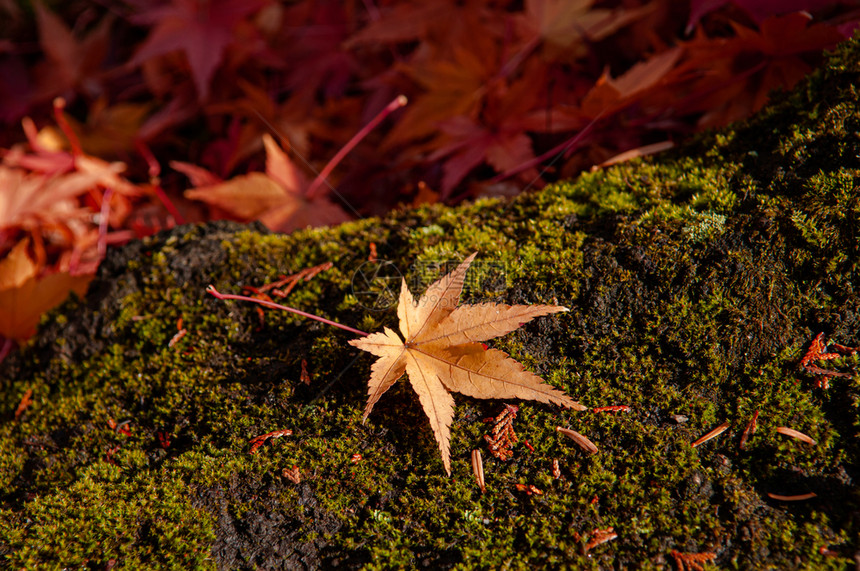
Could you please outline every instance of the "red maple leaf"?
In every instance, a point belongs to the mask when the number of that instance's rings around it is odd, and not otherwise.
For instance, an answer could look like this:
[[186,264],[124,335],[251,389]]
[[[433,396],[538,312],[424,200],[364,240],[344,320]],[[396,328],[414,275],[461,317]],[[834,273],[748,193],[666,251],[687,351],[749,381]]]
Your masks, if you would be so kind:
[[[324,196],[307,197],[308,182],[303,175],[267,133],[263,138],[267,154],[266,173],[254,172],[238,176],[223,182],[187,190],[184,195],[189,198],[202,201],[215,208],[215,212],[242,221],[260,220],[273,231],[287,232],[310,225],[316,226],[341,223],[349,219],[348,213]],[[199,180],[205,180],[202,169],[189,169],[187,165],[173,163],[174,167]]]
[[91,96],[98,96],[101,91],[100,80],[101,66],[108,49],[109,35],[113,19],[110,15],[103,18],[95,27],[79,40],[58,16],[43,6],[41,2],[34,2],[39,30],[39,42],[46,59],[36,67],[34,74],[38,84],[36,99],[47,100],[61,94],[69,98],[76,92],[85,92]]
[[130,65],[138,65],[154,57],[177,51],[185,52],[199,97],[202,101],[208,98],[210,82],[216,70],[223,59],[226,50],[233,40],[234,29],[242,19],[260,9],[269,0],[174,0],[154,6],[146,0],[130,0],[142,10],[132,18],[133,23],[154,26],[147,39],[131,60]]

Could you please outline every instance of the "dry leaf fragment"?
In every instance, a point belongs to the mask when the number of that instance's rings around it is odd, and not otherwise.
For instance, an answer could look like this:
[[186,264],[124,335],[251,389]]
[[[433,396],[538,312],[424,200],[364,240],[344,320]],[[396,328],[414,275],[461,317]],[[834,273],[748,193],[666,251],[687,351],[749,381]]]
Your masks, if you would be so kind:
[[248,443],[252,445],[249,454],[255,454],[257,449],[264,444],[267,440],[279,438],[283,436],[287,436],[292,435],[292,431],[288,429],[277,430],[252,438]]
[[801,501],[817,497],[817,494],[810,492],[809,493],[796,495],[782,495],[771,493],[767,494],[769,498],[779,501]]
[[780,433],[787,436],[797,439],[810,444],[814,445],[817,443],[814,439],[803,433],[787,427],[776,427],[776,432]]
[[528,495],[543,495],[543,491],[533,485],[529,484],[521,484],[519,483],[514,485],[518,491],[524,492]]
[[307,363],[306,359],[302,359],[301,364],[301,368],[300,379],[304,384],[309,385],[311,384],[311,379],[309,373],[307,369]]
[[445,470],[450,476],[450,425],[453,419],[454,401],[450,393],[457,392],[477,398],[528,399],[554,403],[578,410],[586,409],[562,392],[548,385],[502,351],[484,348],[480,342],[507,334],[536,317],[568,310],[564,307],[547,305],[515,306],[491,303],[457,306],[467,270],[477,254],[472,254],[452,272],[431,285],[419,300],[414,300],[403,279],[398,309],[399,329],[406,342],[388,328],[349,343],[378,357],[371,369],[365,419],[381,396],[406,373],[429,420],[440,450]]
[[288,478],[291,481],[296,484],[299,484],[301,481],[300,469],[295,465],[291,468],[285,468],[282,472],[284,477]]
[[478,484],[481,490],[482,494],[485,493],[485,484],[482,458],[480,450],[472,450],[472,456],[471,454],[473,471],[475,475],[477,484]]
[[716,437],[724,432],[729,428],[730,424],[729,422],[724,422],[724,423],[711,430],[695,441],[690,445],[694,448]]
[[519,441],[513,427],[513,422],[519,409],[514,405],[506,405],[502,412],[497,417],[488,420],[495,423],[492,430],[492,435],[485,435],[484,437],[488,444],[491,454],[501,460],[505,461],[511,458],[513,454],[511,447]]
[[817,334],[815,339],[811,342],[809,349],[800,362],[801,367],[808,372],[816,377],[816,385],[820,388],[825,389],[829,389],[829,377],[838,377],[851,378],[853,374],[824,369],[812,364],[813,361],[823,361],[835,359],[848,355],[853,355],[857,353],[858,349],[833,343],[831,345],[832,352],[827,352],[827,347],[824,341],[824,332]]
[[716,558],[716,554],[711,552],[695,553],[684,553],[673,550],[669,553],[674,559],[679,571],[693,570],[694,571],[704,571],[703,563],[715,560]]
[[33,401],[32,399],[33,389],[29,387],[25,392],[16,410],[14,415],[14,419],[17,420],[21,417],[26,410]]
[[749,437],[756,432],[757,424],[757,420],[760,411],[756,410],[747,426],[742,434],[739,445],[740,449],[744,450]]
[[618,536],[613,527],[608,527],[604,529],[595,529],[590,535],[590,539],[584,547],[584,552],[586,553],[596,546],[616,539]]
[[560,427],[556,427],[556,431],[567,436],[572,439],[584,450],[590,454],[594,454],[598,452],[598,449],[596,445],[586,437],[578,432]]

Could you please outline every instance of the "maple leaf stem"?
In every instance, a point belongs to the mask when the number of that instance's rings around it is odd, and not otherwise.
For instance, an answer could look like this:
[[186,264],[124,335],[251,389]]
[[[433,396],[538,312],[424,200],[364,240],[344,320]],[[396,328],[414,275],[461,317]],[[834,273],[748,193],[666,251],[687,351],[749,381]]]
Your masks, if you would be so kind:
[[148,172],[152,185],[153,190],[158,199],[169,213],[179,225],[185,224],[185,220],[176,207],[166,194],[163,189],[158,178],[161,172],[161,168],[159,163],[150,149],[142,140],[136,139],[134,143],[137,150],[147,163],[148,167]]
[[583,143],[586,136],[590,134],[594,126],[603,114],[602,110],[599,115],[573,137],[560,144],[546,152],[534,158],[495,176],[488,181],[491,184],[495,184],[512,176],[537,165],[553,155],[558,155],[543,169],[545,170],[578,144]]
[[392,112],[397,109],[406,105],[408,101],[405,95],[399,95],[394,99],[381,111],[351,138],[328,163],[309,186],[305,194],[306,199],[311,200],[316,196],[320,187],[334,169],[351,150],[371,131]]
[[173,203],[165,193],[160,184],[153,185],[153,190],[159,200],[178,224],[181,225],[186,223],[184,218]]
[[100,259],[104,258],[106,251],[106,239],[110,209],[110,203],[113,193],[113,188],[105,188],[103,195],[99,220],[99,227],[98,231],[97,250],[99,258]]
[[366,337],[370,334],[356,329],[313,314],[308,313],[291,307],[264,300],[241,295],[229,294],[223,294],[219,292],[211,285],[206,288],[206,292],[221,300],[231,299],[234,300],[247,301],[272,308],[286,311],[339,328],[352,333]]
[[66,119],[63,113],[67,102],[61,97],[56,97],[53,102],[53,109],[56,121],[62,131],[68,140],[74,157],[84,155],[78,138]]

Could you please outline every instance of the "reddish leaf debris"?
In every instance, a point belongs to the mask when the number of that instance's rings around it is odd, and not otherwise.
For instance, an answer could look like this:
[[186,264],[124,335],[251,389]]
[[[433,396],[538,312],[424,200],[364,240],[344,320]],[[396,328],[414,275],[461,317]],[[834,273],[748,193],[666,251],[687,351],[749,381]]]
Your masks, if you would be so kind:
[[248,443],[252,445],[249,452],[251,454],[255,454],[257,449],[270,439],[276,439],[285,436],[292,435],[292,431],[288,429],[277,430],[252,438]]
[[518,406],[505,404],[502,412],[494,418],[485,420],[485,422],[494,422],[491,434],[485,435],[484,437],[488,444],[491,454],[501,460],[505,461],[511,458],[513,454],[511,447],[518,442],[513,426],[513,422],[518,411]]
[[113,418],[109,418],[107,422],[109,426],[114,432],[118,434],[122,434],[125,436],[131,436],[130,427],[131,421],[129,420],[123,421],[119,423],[115,422]]
[[716,559],[716,554],[711,552],[693,553],[684,553],[673,550],[669,553],[673,558],[677,567],[677,571],[704,571],[703,563],[712,561]]
[[14,415],[14,419],[17,420],[22,416],[32,402],[33,389],[29,387],[25,392],[23,396],[17,407]]
[[543,492],[534,485],[526,484],[521,484],[519,483],[514,485],[518,491],[526,493],[528,495],[543,495]]
[[302,359],[301,364],[301,368],[300,379],[304,384],[309,385],[311,384],[311,379],[309,373],[307,369],[307,363],[306,359]]
[[161,448],[166,450],[170,447],[171,443],[170,433],[160,431],[156,433],[156,434]]
[[283,298],[287,297],[299,282],[303,280],[307,282],[314,278],[316,275],[333,267],[333,263],[329,261],[312,267],[303,269],[295,273],[288,276],[283,276],[274,282],[264,285],[253,292],[261,294],[271,291],[272,295]]
[[597,546],[610,541],[615,540],[618,536],[613,527],[608,527],[604,529],[595,529],[589,535],[590,539],[583,548],[584,553],[588,553],[592,549]]
[[628,412],[630,409],[630,407],[626,405],[615,405],[611,406],[596,407],[591,410],[596,413],[605,412]]
[[741,436],[739,447],[742,451],[746,448],[746,444],[750,436],[755,433],[757,426],[757,421],[760,411],[756,410]]
[[168,344],[168,347],[172,347],[187,334],[187,330],[183,326],[183,320],[181,317],[178,319],[177,326],[178,332],[172,337]]
[[815,377],[817,387],[825,390],[829,388],[829,379],[832,377],[841,377],[848,378],[853,377],[853,373],[847,373],[824,369],[813,364],[814,362],[830,360],[845,356],[857,354],[858,349],[834,343],[830,343],[830,352],[828,352],[827,347],[824,341],[824,333],[821,332],[813,339],[808,350],[801,360],[800,363],[801,368]]
[[559,461],[558,459],[553,459],[552,462],[552,474],[553,478],[557,479],[561,478],[561,472],[560,468]]
[[301,476],[299,468],[295,465],[291,468],[286,468],[282,471],[282,475],[297,485],[301,482]]

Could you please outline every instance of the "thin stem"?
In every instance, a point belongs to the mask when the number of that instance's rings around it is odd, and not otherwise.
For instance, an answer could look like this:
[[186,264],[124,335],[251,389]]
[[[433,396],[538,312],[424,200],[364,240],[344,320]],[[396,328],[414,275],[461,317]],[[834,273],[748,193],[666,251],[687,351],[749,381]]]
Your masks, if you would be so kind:
[[104,258],[107,246],[106,241],[110,211],[110,202],[113,192],[112,186],[105,189],[102,198],[102,202],[99,221],[99,225],[97,247],[98,255],[100,260]]
[[352,137],[327,164],[310,185],[305,193],[305,197],[309,200],[313,199],[316,195],[317,191],[333,170],[350,151],[372,130],[386,117],[395,110],[406,105],[408,101],[405,95],[399,95],[393,100],[379,113]]
[[53,108],[55,119],[61,130],[67,138],[70,145],[72,154],[78,158],[83,155],[82,147],[78,138],[66,119],[63,113],[66,103],[65,99],[61,97],[56,97],[53,102]]
[[336,327],[361,336],[367,336],[370,334],[316,315],[305,312],[294,308],[269,301],[240,295],[230,294],[223,294],[219,292],[211,285],[206,288],[206,292],[221,300],[229,299],[247,301],[272,308],[286,311]]

